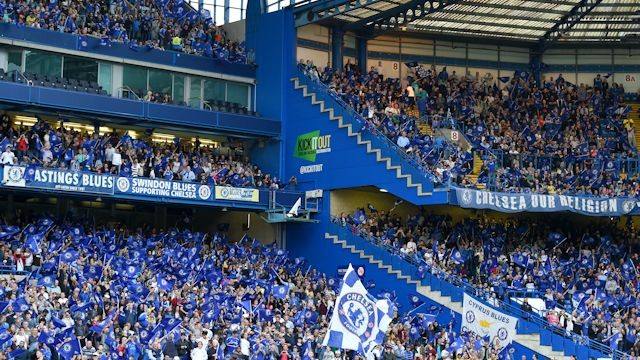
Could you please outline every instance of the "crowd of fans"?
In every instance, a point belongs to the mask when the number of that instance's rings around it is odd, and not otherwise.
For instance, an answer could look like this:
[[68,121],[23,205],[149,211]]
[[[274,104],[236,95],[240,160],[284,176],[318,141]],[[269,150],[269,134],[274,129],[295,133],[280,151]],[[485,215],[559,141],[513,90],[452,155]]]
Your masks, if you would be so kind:
[[208,11],[199,12],[182,0],[145,0],[139,1],[117,0],[108,2],[94,1],[64,1],[52,0],[44,2],[33,2],[21,0],[2,0],[0,4],[1,21],[31,27],[100,38],[100,46],[109,46],[113,42],[128,44],[131,49],[137,51],[141,48],[170,50],[205,56],[232,62],[246,63],[246,56],[242,44],[229,40],[221,27],[216,26]]
[[[163,230],[144,226],[134,229],[119,225],[102,226],[93,219],[68,216],[62,219],[29,215],[18,211],[10,223],[5,221],[0,227],[0,260],[5,271],[9,266],[19,273],[0,277],[0,351],[10,359],[194,359],[335,359],[354,358],[355,353],[323,347],[322,343],[332,312],[340,280],[317,272],[302,258],[292,258],[283,250],[247,237],[232,242],[224,233],[209,234],[174,228]],[[500,351],[491,341],[466,334],[456,334],[454,323],[439,325],[432,314],[415,313],[396,318],[390,327],[384,346],[374,349],[375,359],[513,359],[513,349],[509,346]]]
[[[547,79],[538,87],[529,72],[515,72],[513,76],[495,79],[489,74],[483,77],[479,75],[448,73],[446,66],[437,71],[435,66],[427,68],[414,63],[408,64],[410,72],[405,79],[385,78],[375,66],[366,73],[361,73],[358,67],[348,62],[340,72],[327,67],[321,71],[309,61],[298,65],[311,78],[326,85],[330,93],[364,118],[370,131],[386,135],[412,158],[426,167],[434,176],[436,183],[446,184],[451,182],[466,186],[475,186],[466,178],[473,166],[472,150],[481,155],[484,161],[478,182],[488,188],[506,191],[530,191],[544,193],[573,193],[605,196],[640,195],[640,186],[636,176],[621,176],[622,170],[628,170],[623,160],[637,158],[633,128],[627,117],[630,108],[623,103],[624,90],[620,84],[609,84],[606,76],[597,75],[592,85],[572,85],[562,77]],[[419,132],[417,124],[424,120],[435,128],[443,127],[461,130],[472,147],[464,151],[461,143],[455,144]]]
[[[565,329],[567,333],[580,339],[591,338],[635,356],[640,355],[640,318],[638,308],[640,277],[637,271],[639,234],[632,220],[607,220],[578,225],[562,219],[562,223],[554,227],[553,222],[529,218],[493,219],[480,215],[455,222],[449,215],[419,214],[402,217],[393,211],[376,210],[371,204],[350,214],[343,213],[334,218],[335,222],[418,265],[423,274],[431,273],[449,280],[456,285],[473,287],[476,294],[497,305],[498,300],[509,301],[513,297],[539,298],[546,305],[538,312],[552,324]],[[534,310],[526,302],[522,308],[527,311]]]
[[263,172],[245,157],[242,143],[230,143],[224,148],[202,145],[198,136],[193,143],[176,138],[172,141],[158,143],[152,141],[146,134],[144,139],[134,139],[126,132],[119,134],[115,132],[100,134],[79,131],[65,128],[63,123],[57,128],[40,118],[32,127],[14,126],[9,116],[5,114],[0,119],[0,165],[11,165],[34,166],[76,171],[85,171],[129,177],[144,177],[224,186],[269,188],[275,190],[295,185],[295,178],[291,178],[288,182],[284,182]]

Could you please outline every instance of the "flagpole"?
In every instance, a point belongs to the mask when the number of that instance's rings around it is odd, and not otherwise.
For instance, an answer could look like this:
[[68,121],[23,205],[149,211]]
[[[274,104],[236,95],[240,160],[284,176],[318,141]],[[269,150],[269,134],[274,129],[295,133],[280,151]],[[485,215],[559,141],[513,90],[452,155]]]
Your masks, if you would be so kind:
[[423,303],[411,310],[412,311],[407,312],[406,316],[407,315],[408,315],[412,313],[416,310],[425,305],[426,303],[423,302]]
[[563,240],[555,246],[553,247],[553,251],[554,250],[568,239],[567,238],[566,235]]

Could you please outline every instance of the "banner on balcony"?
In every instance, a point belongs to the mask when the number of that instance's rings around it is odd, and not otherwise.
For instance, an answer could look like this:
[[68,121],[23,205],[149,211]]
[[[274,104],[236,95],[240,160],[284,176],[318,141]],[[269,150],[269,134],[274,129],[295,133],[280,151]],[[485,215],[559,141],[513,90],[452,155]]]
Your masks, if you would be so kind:
[[72,172],[68,171],[42,168],[17,166],[5,166],[3,172],[3,178],[2,183],[4,186],[13,187],[50,190],[81,193],[88,193],[108,195],[113,195],[114,189],[113,177],[108,175],[103,175],[85,172]]
[[118,177],[116,183],[116,193],[141,195],[146,196],[170,198],[177,199],[200,200],[210,200],[212,192],[208,185],[203,185],[195,183],[185,182],[178,182],[159,179]]
[[259,202],[259,190],[255,189],[245,188],[240,188],[220,186],[215,186],[215,199],[218,200],[241,201],[250,202]]
[[452,187],[452,191],[456,195],[451,197],[451,202],[464,208],[485,209],[511,213],[520,212],[553,212],[568,211],[591,216],[617,216],[640,213],[640,202],[633,198],[619,197],[606,198],[602,197],[539,194],[527,193],[505,193]]
[[510,344],[513,340],[516,334],[516,330],[517,318],[507,315],[492,308],[475,299],[469,295],[465,293],[463,299],[463,308],[461,332],[472,332],[483,338],[489,337],[491,344],[497,339],[501,349]]

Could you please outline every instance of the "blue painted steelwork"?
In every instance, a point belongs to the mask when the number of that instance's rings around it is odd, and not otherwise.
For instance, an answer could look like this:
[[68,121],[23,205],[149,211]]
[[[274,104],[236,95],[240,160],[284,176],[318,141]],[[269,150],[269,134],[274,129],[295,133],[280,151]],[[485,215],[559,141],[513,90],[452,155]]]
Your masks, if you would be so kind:
[[58,89],[30,86],[23,84],[8,82],[0,82],[0,102],[14,106],[18,105],[22,110],[41,110],[57,112],[65,111],[93,116],[108,116],[113,119],[133,123],[139,126],[151,126],[162,125],[166,127],[178,127],[182,130],[192,130],[226,132],[250,135],[276,137],[280,135],[280,121],[273,120],[252,116],[195,109],[187,107],[161,104],[103,96]]
[[367,73],[367,69],[368,49],[367,42],[368,42],[367,38],[361,37],[357,37],[357,47],[356,45],[357,52],[357,63],[361,72],[363,73]]
[[375,15],[349,24],[345,26],[345,30],[356,30],[365,27],[371,27],[380,30],[389,30],[395,27],[405,25],[412,21],[443,10],[448,6],[462,2],[462,0],[413,0],[381,12]]
[[545,51],[549,46],[562,37],[564,33],[565,33],[578,23],[597,6],[603,1],[601,0],[581,0],[578,4],[571,9],[567,14],[563,16],[548,30],[545,33],[540,39],[538,43],[538,52],[541,53]]
[[332,62],[331,64],[333,69],[338,70],[343,69],[343,59],[344,37],[344,31],[336,26],[331,29],[331,56]]
[[[91,54],[164,65],[184,68],[185,73],[194,70],[212,72],[250,78],[255,78],[255,68],[249,65],[233,63],[206,57],[165,50],[147,50],[142,46],[139,51],[131,50],[128,45],[114,42],[109,46],[100,46],[100,39],[87,36],[86,40],[87,44],[81,52]],[[26,46],[30,43],[52,47],[63,53],[67,50],[79,51],[79,36],[60,32],[15,25],[7,23],[0,23],[0,41],[18,46]]]
[[358,9],[379,1],[380,0],[330,0],[328,1],[321,1],[315,2],[296,8],[294,13],[295,19],[295,26],[299,27],[317,22],[321,20],[325,20],[345,12]]

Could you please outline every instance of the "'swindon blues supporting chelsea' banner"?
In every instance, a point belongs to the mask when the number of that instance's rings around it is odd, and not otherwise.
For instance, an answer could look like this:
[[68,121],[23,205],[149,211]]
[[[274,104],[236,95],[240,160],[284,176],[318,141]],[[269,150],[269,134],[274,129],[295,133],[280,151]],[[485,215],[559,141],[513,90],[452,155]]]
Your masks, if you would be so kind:
[[489,336],[491,343],[494,343],[497,337],[501,349],[512,342],[516,334],[516,330],[517,318],[504,314],[487,306],[465,293],[463,299],[463,311],[461,332],[471,332],[483,337]]
[[392,320],[394,308],[388,299],[378,300],[369,294],[350,263],[348,268],[344,275],[341,290],[336,300],[329,328],[324,338],[323,345],[331,347],[358,351],[371,359],[373,358],[372,352],[375,347],[382,344],[389,325]]
[[518,212],[549,212],[568,211],[593,216],[619,216],[632,213],[638,213],[638,201],[632,198],[624,197],[594,197],[590,196],[523,193],[505,193],[452,187],[452,191],[455,195],[455,200],[459,206],[464,208],[489,209],[501,212],[513,213]]

